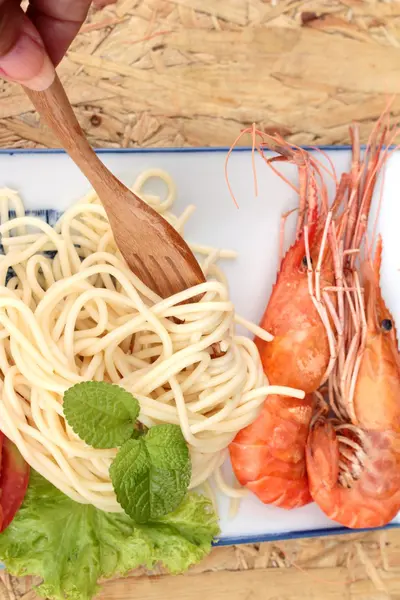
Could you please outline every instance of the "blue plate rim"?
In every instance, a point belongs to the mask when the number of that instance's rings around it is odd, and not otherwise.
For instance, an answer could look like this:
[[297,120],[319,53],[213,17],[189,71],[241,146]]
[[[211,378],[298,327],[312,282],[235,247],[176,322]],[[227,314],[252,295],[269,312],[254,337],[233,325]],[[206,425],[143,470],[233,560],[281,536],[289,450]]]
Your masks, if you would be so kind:
[[[140,148],[94,148],[95,152],[99,154],[153,154],[162,153],[166,154],[171,153],[216,153],[229,152],[230,148],[223,146],[218,146],[214,147],[162,147]],[[41,154],[62,155],[66,153],[62,148],[0,148],[0,155],[10,155]],[[351,151],[351,145],[320,145],[318,146],[301,146],[303,150],[342,151]],[[233,149],[232,152],[248,152],[252,150],[251,146],[242,146]],[[365,149],[365,145],[361,145],[361,149]]]
[[[216,540],[213,545],[220,546],[247,544],[288,540],[350,534],[381,530],[396,529],[400,528],[400,523],[390,523],[383,527],[366,529],[351,529],[344,527],[321,528],[313,530],[304,530],[275,533],[234,536],[227,536]],[[185,154],[196,153],[229,153],[230,147],[218,146],[216,147],[183,147],[119,148],[95,148],[96,154],[155,154],[160,153],[164,154],[179,153]],[[27,155],[66,155],[65,150],[58,148],[0,148],[0,156]],[[340,151],[351,151],[351,145],[329,145],[301,146],[305,150]],[[233,152],[248,152],[252,150],[251,146],[242,146],[233,149]],[[361,145],[361,149],[365,149],[366,145]],[[0,569],[4,566],[0,562]]]
[[400,529],[400,523],[393,522],[381,527],[371,528],[350,529],[342,526],[336,527],[329,527],[312,530],[286,531],[288,532],[235,536],[230,536],[222,537],[214,542],[213,546],[225,546],[246,544],[250,544],[298,539],[322,537],[326,537],[336,535],[345,535],[387,530],[396,529]]

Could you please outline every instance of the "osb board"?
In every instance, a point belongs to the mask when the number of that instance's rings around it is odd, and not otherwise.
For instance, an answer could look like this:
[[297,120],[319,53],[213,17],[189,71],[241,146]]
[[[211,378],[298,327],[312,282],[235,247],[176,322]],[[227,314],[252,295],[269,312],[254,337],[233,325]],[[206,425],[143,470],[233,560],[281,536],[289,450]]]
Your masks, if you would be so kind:
[[[265,131],[279,131],[296,144],[334,144],[348,141],[348,124],[354,119],[360,120],[363,140],[391,94],[396,95],[392,113],[400,115],[400,3],[369,0],[271,1],[261,0],[119,0],[117,4],[92,12],[59,71],[83,127],[93,145],[104,147],[230,145],[240,130],[255,121]],[[106,583],[99,598],[154,600],[158,598],[234,600],[361,599],[365,600],[400,599],[400,531],[215,549],[207,560],[183,577],[146,576],[140,571],[125,579]],[[0,82],[0,147],[51,147],[59,144],[41,125],[18,86]],[[0,600],[35,599],[31,579],[14,580],[1,574]]]
[[[60,73],[83,126],[91,141],[95,146],[118,147],[137,146],[230,145],[240,129],[254,122],[268,131],[278,130],[295,143],[314,144],[334,144],[348,141],[348,123],[355,118],[362,121],[363,139],[385,104],[388,95],[400,93],[400,2],[371,0],[197,0],[119,0],[116,4],[91,12],[88,20],[60,68]],[[0,87],[0,147],[56,146],[57,142],[50,133],[40,126],[28,100],[17,86],[2,83]],[[393,109],[395,114],[400,113],[400,99],[396,99]]]

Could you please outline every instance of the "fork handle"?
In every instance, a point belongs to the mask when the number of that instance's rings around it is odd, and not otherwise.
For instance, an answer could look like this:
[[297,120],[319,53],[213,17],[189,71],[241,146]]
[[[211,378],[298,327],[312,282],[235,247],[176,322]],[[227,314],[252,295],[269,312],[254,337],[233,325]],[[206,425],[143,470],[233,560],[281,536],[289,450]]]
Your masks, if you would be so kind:
[[113,194],[120,194],[125,187],[104,165],[93,150],[79,124],[59,77],[56,75],[54,80],[50,87],[43,91],[34,91],[24,87],[25,92],[32,102],[39,114],[56,136],[63,147],[87,178],[101,199],[107,212],[113,211]]

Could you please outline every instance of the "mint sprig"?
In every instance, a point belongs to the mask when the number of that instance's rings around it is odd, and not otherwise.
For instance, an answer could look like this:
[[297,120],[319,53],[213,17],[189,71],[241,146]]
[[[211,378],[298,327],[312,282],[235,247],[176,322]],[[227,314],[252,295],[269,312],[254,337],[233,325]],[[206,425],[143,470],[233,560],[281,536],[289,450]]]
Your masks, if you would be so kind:
[[91,381],[80,383],[65,391],[63,407],[65,418],[76,434],[89,445],[95,448],[113,448],[121,446],[133,436],[135,425],[140,409],[138,401],[128,392],[119,386],[104,382],[97,382]]
[[165,516],[179,507],[186,495],[191,477],[191,462],[188,448],[179,425],[165,424],[154,426],[145,434],[136,428],[136,422],[140,409],[138,401],[128,392],[117,385],[101,382],[84,382],[74,386],[65,392],[63,406],[65,418],[74,431],[85,442],[95,448],[120,448],[110,468],[110,476],[118,501],[128,516],[138,523],[144,523]]
[[171,512],[179,506],[185,497],[191,478],[191,463],[188,449],[180,428],[176,425],[162,424],[151,428],[146,435],[138,439],[131,439],[122,446],[112,464],[110,470],[111,479],[119,502],[129,516],[137,523],[142,523],[154,520]]

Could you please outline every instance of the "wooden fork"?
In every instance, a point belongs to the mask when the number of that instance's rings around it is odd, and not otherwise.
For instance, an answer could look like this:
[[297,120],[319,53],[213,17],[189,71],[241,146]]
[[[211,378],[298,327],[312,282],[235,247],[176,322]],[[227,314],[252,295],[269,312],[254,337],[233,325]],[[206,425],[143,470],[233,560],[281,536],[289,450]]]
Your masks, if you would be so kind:
[[132,271],[149,287],[161,297],[165,298],[205,281],[203,273],[196,259],[185,241],[166,220],[117,179],[100,160],[88,142],[78,122],[59,78],[57,75],[50,88],[40,92],[24,89],[42,118],[58,138],[63,147],[87,178],[97,193],[106,211],[118,248]]

